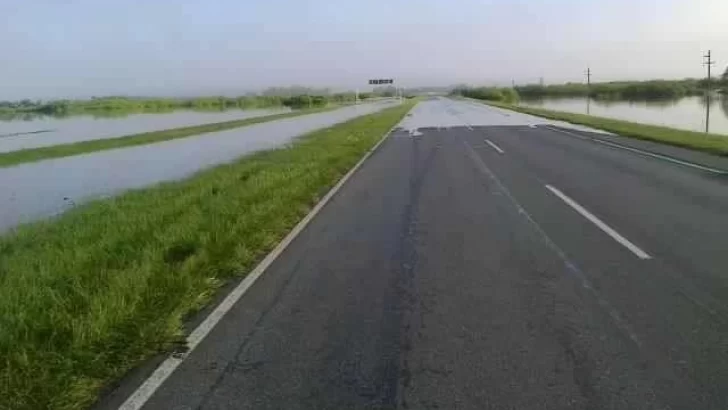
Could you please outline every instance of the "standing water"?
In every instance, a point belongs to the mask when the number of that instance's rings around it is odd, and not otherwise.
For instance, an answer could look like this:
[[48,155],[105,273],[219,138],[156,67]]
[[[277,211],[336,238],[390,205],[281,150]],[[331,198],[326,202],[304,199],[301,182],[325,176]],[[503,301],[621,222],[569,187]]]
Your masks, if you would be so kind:
[[233,161],[243,155],[256,151],[278,147],[305,133],[334,125],[364,115],[376,112],[393,105],[392,101],[382,101],[342,108],[332,111],[261,123],[245,127],[151,144],[97,152],[24,164],[0,169],[0,229],[0,233],[19,224],[61,213],[74,206],[96,198],[116,195],[124,191],[167,181],[183,179],[196,172],[215,165]]
[[175,111],[167,113],[145,113],[133,114],[117,117],[101,117],[89,115],[81,115],[62,118],[50,116],[27,115],[4,120],[0,117],[0,152],[9,152],[24,149],[100,139],[105,139],[140,133],[250,118],[287,112],[291,109],[281,107],[269,109],[215,111],[208,112],[200,111]]
[[709,118],[708,127],[711,133],[728,135],[728,96],[714,96],[708,104],[705,97],[688,97],[676,100],[666,100],[642,102],[630,101],[615,101],[589,100],[585,98],[549,98],[534,100],[529,99],[521,101],[520,105],[611,118],[640,123],[657,125],[693,131],[706,132],[706,119]]

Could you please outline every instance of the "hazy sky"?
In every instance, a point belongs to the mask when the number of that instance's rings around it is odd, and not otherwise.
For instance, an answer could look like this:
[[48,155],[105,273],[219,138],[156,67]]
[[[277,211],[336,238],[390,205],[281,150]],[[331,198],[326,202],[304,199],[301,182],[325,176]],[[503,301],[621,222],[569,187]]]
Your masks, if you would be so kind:
[[728,63],[728,0],[0,0],[0,99],[75,97],[112,94],[153,95],[235,94],[277,85],[299,85],[365,88],[366,78],[393,77],[403,86],[442,85],[464,82],[476,84],[534,82],[542,75],[547,82],[580,81],[587,65],[591,65],[595,80],[696,77],[702,75],[701,54],[712,48],[721,73]]

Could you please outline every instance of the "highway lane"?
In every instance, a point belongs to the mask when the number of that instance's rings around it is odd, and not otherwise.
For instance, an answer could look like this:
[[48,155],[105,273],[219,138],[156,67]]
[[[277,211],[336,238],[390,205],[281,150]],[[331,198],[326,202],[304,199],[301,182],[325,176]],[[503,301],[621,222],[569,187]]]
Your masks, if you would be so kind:
[[[547,127],[551,122],[441,98],[421,103],[312,222],[146,404],[145,409],[340,409],[435,409],[728,409],[728,277],[728,181],[726,177],[578,138],[590,135],[576,128],[566,134]],[[111,408],[123,399],[123,389],[100,406]]]

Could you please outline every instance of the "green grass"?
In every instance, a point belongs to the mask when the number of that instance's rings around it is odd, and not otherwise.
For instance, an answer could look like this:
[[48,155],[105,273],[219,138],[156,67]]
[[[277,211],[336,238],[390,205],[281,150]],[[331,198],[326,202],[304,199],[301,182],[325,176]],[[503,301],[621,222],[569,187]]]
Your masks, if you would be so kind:
[[0,238],[0,409],[83,409],[93,402],[102,388],[153,354],[164,351],[183,339],[183,320],[208,302],[213,294],[226,281],[244,276],[377,141],[415,105],[414,101],[300,137],[285,148],[261,152],[200,173],[185,181],[167,183],[80,206],[52,220],[25,225]]
[[728,137],[716,134],[710,134],[631,122],[607,118],[528,107],[497,103],[488,101],[487,104],[515,111],[551,119],[564,121],[587,126],[611,132],[622,136],[645,140],[692,149],[722,156],[728,156]]
[[12,166],[24,163],[76,155],[92,152],[154,143],[187,137],[199,134],[226,130],[266,122],[308,114],[327,111],[337,107],[310,109],[266,116],[208,124],[171,129],[130,135],[107,139],[101,139],[65,144],[0,153],[0,168]]

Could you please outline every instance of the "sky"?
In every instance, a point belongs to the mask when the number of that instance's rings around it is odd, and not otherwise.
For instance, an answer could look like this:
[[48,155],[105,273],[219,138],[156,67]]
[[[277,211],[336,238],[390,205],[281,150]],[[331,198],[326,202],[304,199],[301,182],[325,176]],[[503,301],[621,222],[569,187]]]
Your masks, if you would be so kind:
[[728,64],[728,0],[0,0],[0,100],[70,98],[110,95],[179,96],[206,95],[236,95],[273,86],[299,85],[337,89],[367,89],[368,78],[392,78],[403,87],[458,84],[489,85],[538,82],[542,76],[546,83],[584,80],[586,67],[591,67],[594,81],[633,79],[699,77],[705,75],[701,57],[711,48],[721,74]]

